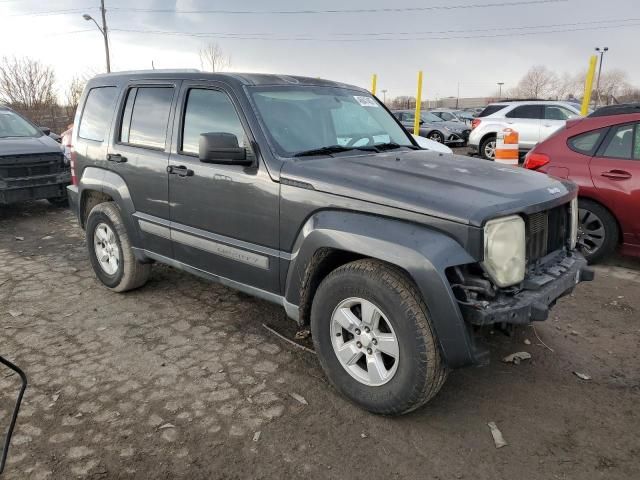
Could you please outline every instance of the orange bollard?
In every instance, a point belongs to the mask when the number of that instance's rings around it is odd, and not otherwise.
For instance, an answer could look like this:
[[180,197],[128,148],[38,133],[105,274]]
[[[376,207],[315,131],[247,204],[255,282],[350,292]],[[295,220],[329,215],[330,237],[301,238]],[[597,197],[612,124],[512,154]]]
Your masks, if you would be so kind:
[[495,161],[498,163],[517,166],[519,158],[519,136],[517,131],[507,128],[497,133],[495,153]]

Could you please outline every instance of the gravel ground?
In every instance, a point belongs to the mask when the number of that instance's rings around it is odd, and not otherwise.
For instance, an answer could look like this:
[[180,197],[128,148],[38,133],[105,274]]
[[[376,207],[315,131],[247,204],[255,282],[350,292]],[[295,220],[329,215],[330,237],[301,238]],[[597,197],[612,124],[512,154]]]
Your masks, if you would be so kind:
[[[0,352],[22,367],[31,380],[16,429],[6,479],[133,478],[307,478],[552,479],[640,479],[640,357],[640,261],[616,258],[597,268],[598,278],[560,301],[549,320],[536,326],[537,334],[530,326],[509,337],[497,332],[486,335],[493,348],[490,366],[453,371],[439,395],[425,407],[400,419],[372,416],[342,399],[326,383],[314,355],[291,347],[263,328],[263,322],[290,336],[295,330],[280,308],[163,266],[154,266],[151,280],[142,290],[116,295],[99,286],[90,268],[81,231],[69,212],[38,203],[0,208]],[[0,370],[0,425],[5,429],[17,380]],[[528,351],[533,357],[517,366],[500,362],[501,357],[517,351]],[[509,445],[496,450],[487,423],[495,421]],[[588,373],[592,380],[580,380],[573,372]]]

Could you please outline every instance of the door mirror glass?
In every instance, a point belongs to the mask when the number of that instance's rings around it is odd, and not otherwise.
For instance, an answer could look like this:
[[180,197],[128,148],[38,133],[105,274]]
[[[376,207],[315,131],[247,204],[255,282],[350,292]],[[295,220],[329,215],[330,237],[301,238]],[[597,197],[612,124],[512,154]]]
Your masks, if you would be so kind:
[[51,132],[50,128],[46,127],[39,127],[41,131],[42,131],[44,135],[49,136]]
[[231,133],[209,132],[207,133],[202,133],[199,138],[199,157],[200,161],[208,163],[233,164],[247,165],[252,163],[252,160],[247,160],[246,148],[239,146],[237,136]]

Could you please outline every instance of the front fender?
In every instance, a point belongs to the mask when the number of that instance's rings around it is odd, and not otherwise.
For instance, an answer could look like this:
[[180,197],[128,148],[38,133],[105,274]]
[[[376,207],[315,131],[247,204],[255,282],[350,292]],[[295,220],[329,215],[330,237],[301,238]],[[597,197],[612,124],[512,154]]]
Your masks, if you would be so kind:
[[472,263],[478,261],[466,252],[460,244],[445,234],[420,225],[393,219],[349,212],[327,210],[319,212],[310,217],[301,230],[294,246],[285,286],[285,299],[291,305],[299,305],[301,289],[306,270],[315,252],[322,248],[331,248],[355,253],[387,262],[405,270],[417,285],[427,306],[447,365],[454,368],[476,362],[472,340],[446,276],[445,269],[450,266]]

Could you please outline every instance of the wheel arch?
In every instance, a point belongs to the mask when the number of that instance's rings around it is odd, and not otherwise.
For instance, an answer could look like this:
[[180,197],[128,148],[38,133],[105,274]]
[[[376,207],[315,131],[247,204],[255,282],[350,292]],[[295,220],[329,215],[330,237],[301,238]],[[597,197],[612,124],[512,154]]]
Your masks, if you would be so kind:
[[296,307],[298,323],[305,324],[309,322],[311,306],[318,287],[324,278],[332,271],[349,262],[363,258],[370,258],[382,261],[402,270],[418,289],[428,307],[444,358],[449,366],[454,367],[475,363],[473,343],[445,274],[446,267],[476,262],[455,240],[441,232],[425,227],[393,219],[349,212],[326,210],[313,215],[305,224],[295,244],[285,283],[285,300],[287,305]]

